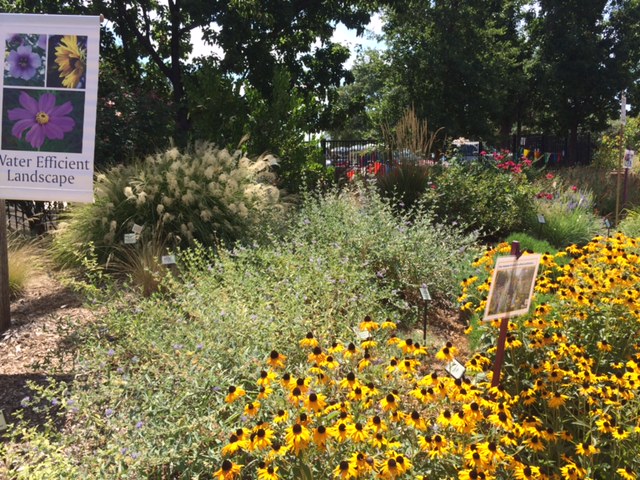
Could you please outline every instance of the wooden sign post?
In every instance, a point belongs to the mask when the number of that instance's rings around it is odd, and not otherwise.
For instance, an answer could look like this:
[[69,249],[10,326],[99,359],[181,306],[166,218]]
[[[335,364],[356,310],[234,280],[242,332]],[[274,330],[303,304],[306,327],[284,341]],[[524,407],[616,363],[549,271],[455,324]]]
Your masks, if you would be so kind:
[[508,327],[510,319],[515,316],[527,313],[530,307],[539,264],[542,256],[537,254],[521,257],[520,246],[519,242],[514,241],[511,246],[511,256],[498,258],[494,270],[483,320],[488,321],[500,319],[501,321],[492,379],[492,387],[498,386],[505,353],[506,340],[508,333]]
[[4,199],[0,199],[0,334],[8,329],[11,323],[10,310],[10,294],[9,283],[8,260],[7,218],[6,217],[6,203]]

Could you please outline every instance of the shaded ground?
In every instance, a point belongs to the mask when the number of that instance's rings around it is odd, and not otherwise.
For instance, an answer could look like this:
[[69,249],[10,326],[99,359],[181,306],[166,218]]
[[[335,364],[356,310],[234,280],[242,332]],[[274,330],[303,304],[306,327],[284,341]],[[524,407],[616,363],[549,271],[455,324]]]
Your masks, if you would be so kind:
[[5,416],[8,422],[12,412],[19,408],[21,400],[28,395],[27,381],[43,381],[46,375],[62,378],[69,377],[73,369],[73,358],[70,348],[66,348],[75,326],[94,319],[94,312],[82,306],[82,298],[63,285],[50,273],[41,273],[30,281],[24,297],[12,303],[11,308],[12,323],[10,329],[0,336],[0,410],[4,411]]

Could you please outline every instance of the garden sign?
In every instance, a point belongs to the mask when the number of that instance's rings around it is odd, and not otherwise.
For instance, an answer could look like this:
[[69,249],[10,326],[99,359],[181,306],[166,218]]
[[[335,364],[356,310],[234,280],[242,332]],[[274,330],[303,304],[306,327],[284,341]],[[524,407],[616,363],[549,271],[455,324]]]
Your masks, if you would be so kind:
[[91,202],[93,198],[93,171],[97,97],[100,17],[54,15],[0,14],[0,37],[3,50],[4,66],[0,82],[1,113],[0,127],[2,134],[0,150],[0,199]]
[[4,64],[0,78],[0,333],[10,326],[6,212],[5,199],[21,200],[93,202],[93,171],[98,80],[100,17],[82,16],[15,14],[0,13],[0,47],[3,53]]

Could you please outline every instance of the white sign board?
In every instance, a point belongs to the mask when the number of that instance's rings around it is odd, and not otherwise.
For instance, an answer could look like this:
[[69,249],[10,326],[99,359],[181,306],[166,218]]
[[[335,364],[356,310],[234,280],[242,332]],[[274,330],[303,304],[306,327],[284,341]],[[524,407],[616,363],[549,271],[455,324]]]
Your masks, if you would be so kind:
[[3,52],[4,65],[0,81],[1,114],[0,119],[1,144],[0,149],[0,199],[91,202],[93,198],[93,172],[98,80],[100,17],[57,15],[0,14],[0,46]]

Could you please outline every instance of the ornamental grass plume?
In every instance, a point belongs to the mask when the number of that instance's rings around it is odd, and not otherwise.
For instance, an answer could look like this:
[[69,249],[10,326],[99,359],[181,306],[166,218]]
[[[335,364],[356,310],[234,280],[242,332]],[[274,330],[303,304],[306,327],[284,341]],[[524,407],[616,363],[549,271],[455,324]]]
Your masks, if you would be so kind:
[[237,241],[248,241],[263,235],[270,221],[277,221],[285,211],[282,194],[275,184],[276,178],[271,169],[278,161],[272,156],[264,155],[251,160],[241,151],[230,152],[207,142],[198,142],[182,151],[174,147],[127,166],[117,166],[98,176],[95,187],[95,203],[74,207],[54,242],[54,253],[61,263],[72,263],[76,252],[83,252],[87,243],[93,241],[100,261],[105,262],[110,255],[117,254],[117,247],[122,246],[124,234],[130,233],[135,224],[144,227],[140,240],[151,239],[168,249],[193,246],[197,243],[205,246],[230,245]]

